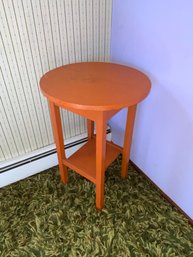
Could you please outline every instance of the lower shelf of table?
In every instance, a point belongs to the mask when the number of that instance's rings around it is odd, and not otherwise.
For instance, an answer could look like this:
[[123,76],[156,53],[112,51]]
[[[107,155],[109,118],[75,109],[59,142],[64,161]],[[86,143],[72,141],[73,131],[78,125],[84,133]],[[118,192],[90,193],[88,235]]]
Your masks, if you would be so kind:
[[[83,146],[77,151],[67,159],[63,160],[64,165],[65,165],[91,181],[96,184],[96,142],[95,138],[90,140]],[[106,148],[105,169],[116,159],[121,152],[121,148],[107,141]]]

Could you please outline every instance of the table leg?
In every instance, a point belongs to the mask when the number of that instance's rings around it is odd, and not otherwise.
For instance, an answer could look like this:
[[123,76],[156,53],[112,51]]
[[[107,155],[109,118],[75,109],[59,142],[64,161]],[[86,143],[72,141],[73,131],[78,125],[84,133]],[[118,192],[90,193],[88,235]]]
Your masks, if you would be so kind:
[[63,135],[61,121],[59,107],[50,101],[49,102],[50,112],[51,116],[52,124],[54,135],[56,146],[58,158],[60,172],[60,176],[63,183],[67,183],[68,179],[67,168],[63,163],[63,159],[67,157],[65,157],[64,144]]
[[128,109],[126,125],[125,135],[123,148],[122,157],[122,163],[121,176],[123,177],[127,177],[128,173],[128,165],[130,156],[130,152],[132,137],[133,130],[135,118],[136,110],[137,105],[133,105],[135,106],[130,106]]
[[96,122],[96,208],[98,209],[102,209],[104,206],[104,183],[105,169],[105,165],[106,145],[106,121],[104,115],[104,113],[102,112]]
[[94,134],[94,121],[87,119],[87,124],[88,138],[89,139],[93,138]]

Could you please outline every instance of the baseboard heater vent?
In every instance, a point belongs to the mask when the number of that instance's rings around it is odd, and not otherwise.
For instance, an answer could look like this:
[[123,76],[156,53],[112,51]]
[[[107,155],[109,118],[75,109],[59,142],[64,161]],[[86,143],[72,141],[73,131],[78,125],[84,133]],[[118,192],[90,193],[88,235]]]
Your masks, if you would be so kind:
[[[21,161],[16,162],[12,164],[6,166],[0,169],[0,173],[2,173],[10,170],[35,161],[48,156],[56,153],[56,148],[54,148],[54,149],[46,151],[43,153],[38,154],[32,157],[27,158]],[[65,150],[69,149],[70,148],[86,142],[88,140],[87,136],[86,138],[81,139],[77,141],[70,143],[65,146]]]
[[[48,169],[54,166],[58,165],[58,163],[55,145],[51,145],[44,149],[40,149],[40,150],[28,155],[28,156],[21,157],[20,159],[12,160],[2,164],[0,168],[0,188],[10,184],[38,173]],[[73,142],[71,139],[66,143],[65,148],[66,155],[67,157],[71,155],[72,154],[84,144],[88,139],[86,132],[84,135],[77,136],[77,137]],[[111,130],[112,129],[108,128],[106,134],[107,132],[107,139],[111,141]]]

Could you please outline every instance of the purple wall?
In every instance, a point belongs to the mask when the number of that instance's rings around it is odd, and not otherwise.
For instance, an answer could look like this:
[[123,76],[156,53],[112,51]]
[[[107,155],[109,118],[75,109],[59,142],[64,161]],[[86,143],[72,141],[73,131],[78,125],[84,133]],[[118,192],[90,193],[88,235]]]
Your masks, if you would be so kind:
[[[150,95],[138,107],[133,139],[131,155],[131,160],[135,162],[165,193],[193,219],[193,0],[182,1],[178,0],[172,0],[168,1],[164,0],[150,0],[146,1],[134,0],[127,1],[114,0],[113,4],[111,58],[112,62],[134,66],[143,71],[151,78],[152,84],[152,89]],[[123,111],[111,120],[111,124],[113,131],[113,140],[122,145],[125,117],[125,112]]]

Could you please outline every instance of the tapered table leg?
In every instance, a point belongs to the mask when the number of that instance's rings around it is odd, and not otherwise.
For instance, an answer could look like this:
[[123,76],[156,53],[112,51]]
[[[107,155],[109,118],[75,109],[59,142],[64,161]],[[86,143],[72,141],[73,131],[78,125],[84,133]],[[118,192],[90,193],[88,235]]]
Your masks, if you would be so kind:
[[105,167],[106,147],[106,122],[103,111],[101,113],[96,122],[96,208],[98,209],[102,209],[104,206],[104,183]]
[[93,138],[94,134],[94,121],[87,119],[87,124],[88,138],[89,139]]
[[123,177],[127,177],[128,173],[128,166],[130,155],[130,151],[132,138],[134,123],[135,119],[136,109],[137,105],[135,105],[128,108],[127,118],[126,125],[125,135],[123,148],[122,157],[122,163],[121,176]]
[[67,157],[65,157],[64,144],[63,135],[61,121],[59,107],[50,101],[49,102],[50,112],[51,116],[52,124],[54,135],[56,146],[58,159],[60,172],[60,176],[63,183],[67,183],[68,179],[67,168],[63,163],[63,159]]

